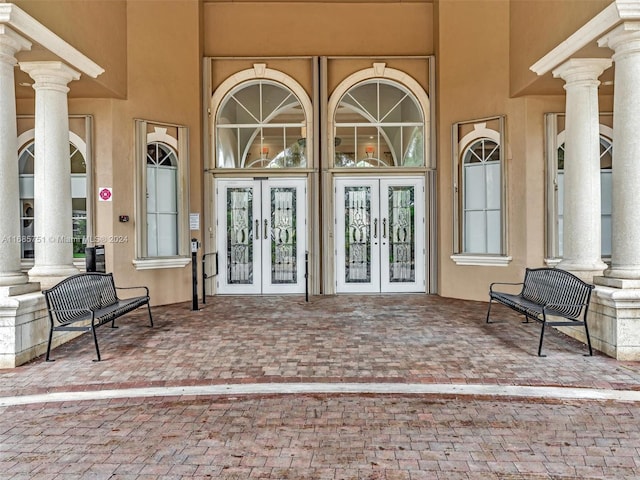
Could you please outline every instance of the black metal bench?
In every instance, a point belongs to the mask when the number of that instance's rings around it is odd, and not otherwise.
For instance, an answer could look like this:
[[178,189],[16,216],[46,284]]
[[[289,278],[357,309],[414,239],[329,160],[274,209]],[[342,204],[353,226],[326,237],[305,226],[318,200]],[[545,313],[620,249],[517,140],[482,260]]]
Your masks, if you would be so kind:
[[[149,291],[147,287],[116,287],[111,273],[82,273],[66,278],[51,288],[43,291],[46,301],[50,322],[50,327],[46,357],[46,361],[50,361],[50,353],[54,331],[92,331],[97,355],[97,362],[101,360],[96,333],[96,327],[111,322],[112,328],[117,328],[114,321],[119,317],[146,304],[149,314],[150,326],[154,327],[151,313]],[[133,289],[145,289],[145,295],[121,299],[117,296],[117,290],[130,290]]]
[[[564,270],[552,268],[541,268],[531,269],[527,268],[525,274],[524,281],[519,283],[505,283],[495,282],[491,284],[489,293],[490,299],[486,322],[490,324],[490,313],[493,300],[498,302],[524,315],[527,322],[532,319],[542,323],[538,352],[538,356],[545,356],[541,354],[544,335],[546,326],[569,326],[584,325],[590,355],[593,355],[587,322],[587,315],[590,298],[594,286],[583,281],[574,275]],[[494,290],[495,285],[522,285],[521,291],[517,294],[506,293]],[[554,320],[547,317],[560,317],[565,320]]]

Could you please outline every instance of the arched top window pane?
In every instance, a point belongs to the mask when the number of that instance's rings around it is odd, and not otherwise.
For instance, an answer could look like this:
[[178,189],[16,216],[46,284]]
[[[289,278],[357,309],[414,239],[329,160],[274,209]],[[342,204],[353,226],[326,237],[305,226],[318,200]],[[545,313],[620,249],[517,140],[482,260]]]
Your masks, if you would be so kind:
[[217,166],[223,168],[294,168],[307,166],[306,120],[301,102],[290,89],[274,81],[261,80],[243,83],[230,92],[223,100],[217,114],[216,122]]
[[177,167],[177,155],[168,145],[157,142],[152,142],[147,145],[147,165],[151,165],[159,167]]
[[500,162],[500,153],[499,146],[495,141],[488,139],[480,139],[469,146],[465,152],[463,158],[463,162],[465,165],[475,163],[496,162]]
[[19,174],[24,175],[34,175],[34,144],[35,143],[31,142],[23,149],[18,158],[19,168]]
[[[601,135],[599,140],[600,158],[600,169],[612,169],[612,151],[613,145],[611,140],[605,136]],[[564,169],[565,149],[565,145],[563,142],[558,148],[557,155],[558,153],[558,170],[563,171]]]
[[335,114],[335,156],[334,163],[336,167],[387,167],[424,166],[424,115],[414,95],[403,86],[387,80],[374,79],[362,82],[349,89],[339,101]]
[[[34,160],[35,156],[34,149],[35,144],[32,140],[21,151],[18,158],[19,170],[19,174],[24,175],[34,175]],[[80,150],[71,142],[69,144],[69,153],[71,172],[73,174],[86,174],[86,161],[84,156]]]

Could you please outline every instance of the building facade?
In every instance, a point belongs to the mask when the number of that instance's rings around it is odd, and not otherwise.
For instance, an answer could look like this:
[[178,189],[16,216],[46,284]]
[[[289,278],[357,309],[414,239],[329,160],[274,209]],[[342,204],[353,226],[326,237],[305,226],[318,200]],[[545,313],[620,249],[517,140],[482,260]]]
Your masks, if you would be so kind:
[[627,0],[415,0],[326,1],[126,0],[19,0],[0,4],[0,212],[0,258],[1,366],[16,366],[44,352],[48,329],[41,290],[85,268],[86,248],[104,244],[107,270],[123,285],[148,285],[154,305],[189,301],[192,294],[191,239],[198,241],[198,268],[208,275],[204,286],[208,295],[335,294],[362,293],[428,294],[485,301],[491,281],[520,281],[525,267],[558,266],[595,283],[590,327],[595,348],[619,359],[640,359],[640,327],[635,325],[640,298],[640,219],[637,209],[640,181],[635,125],[640,107],[640,2]]

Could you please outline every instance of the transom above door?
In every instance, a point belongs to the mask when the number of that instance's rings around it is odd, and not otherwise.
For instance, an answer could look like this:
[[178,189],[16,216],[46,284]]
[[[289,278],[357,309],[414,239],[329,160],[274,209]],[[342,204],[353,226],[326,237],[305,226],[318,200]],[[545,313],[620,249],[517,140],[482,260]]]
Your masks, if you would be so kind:
[[218,180],[216,184],[217,200],[217,238],[219,257],[218,294],[275,294],[300,293],[305,291],[306,211],[306,179],[252,179]]
[[425,247],[424,182],[423,177],[407,178],[340,178],[335,180],[335,227],[336,293],[375,292],[424,292],[426,288],[425,279]]

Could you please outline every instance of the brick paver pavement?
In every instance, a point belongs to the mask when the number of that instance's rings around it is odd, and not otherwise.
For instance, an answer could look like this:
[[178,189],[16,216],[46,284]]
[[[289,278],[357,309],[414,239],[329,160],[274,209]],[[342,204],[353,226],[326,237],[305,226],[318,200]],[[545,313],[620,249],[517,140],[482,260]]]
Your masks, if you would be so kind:
[[[458,395],[354,394],[305,394],[185,396],[54,402],[0,408],[0,479],[40,478],[65,479],[259,478],[278,479],[640,479],[640,402],[516,398]],[[314,296],[308,304],[298,297],[215,297],[199,312],[190,312],[190,303],[154,308],[155,329],[148,328],[144,310],[122,318],[119,329],[102,328],[98,331],[103,362],[92,362],[95,352],[87,334],[53,351],[54,363],[39,360],[12,370],[0,370],[0,397],[53,392],[87,392],[110,389],[250,383],[267,384],[365,382],[381,383],[515,385],[578,387],[640,391],[640,362],[619,362],[602,355],[584,357],[585,346],[554,331],[545,338],[546,359],[536,357],[539,325],[520,323],[520,317],[497,306],[493,324],[485,325],[486,304],[420,295],[383,296]]]

